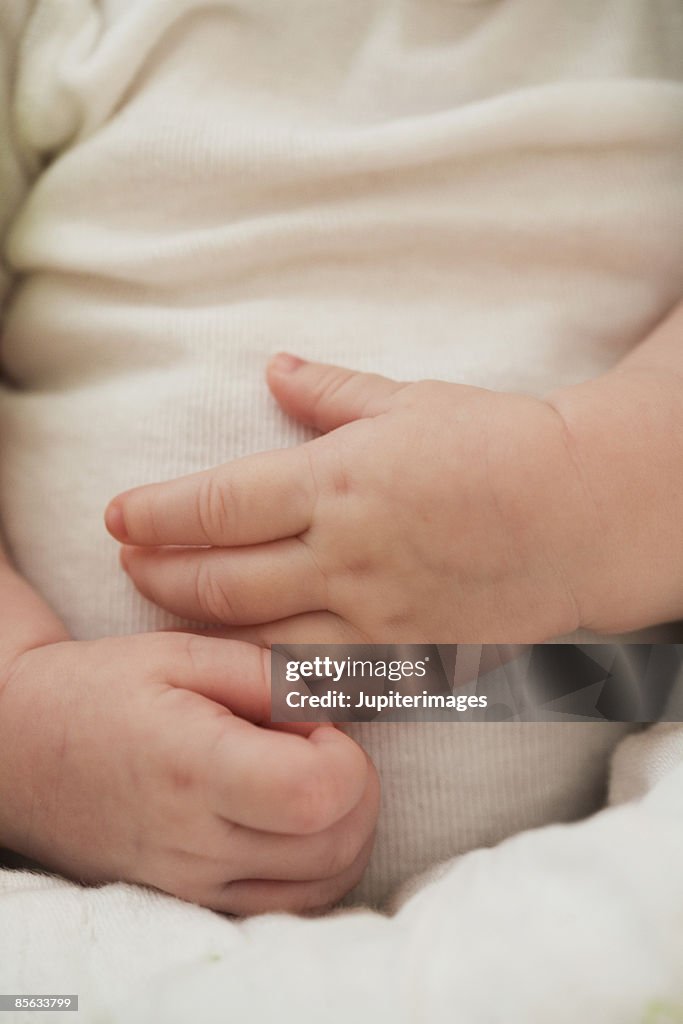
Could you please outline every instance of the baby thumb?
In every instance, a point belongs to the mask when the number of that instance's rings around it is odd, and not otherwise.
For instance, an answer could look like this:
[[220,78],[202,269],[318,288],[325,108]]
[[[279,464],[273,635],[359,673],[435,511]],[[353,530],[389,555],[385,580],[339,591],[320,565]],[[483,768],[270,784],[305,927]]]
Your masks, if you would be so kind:
[[273,358],[268,367],[268,383],[271,391],[284,411],[299,421],[325,433],[357,419],[375,416],[387,410],[391,396],[404,385],[383,376],[358,372],[332,365],[306,361],[282,352]]

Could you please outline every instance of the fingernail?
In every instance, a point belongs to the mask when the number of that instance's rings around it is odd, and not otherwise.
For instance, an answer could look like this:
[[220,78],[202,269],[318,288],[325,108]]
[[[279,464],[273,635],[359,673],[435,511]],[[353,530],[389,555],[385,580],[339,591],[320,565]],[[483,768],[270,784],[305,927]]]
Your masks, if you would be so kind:
[[270,368],[276,372],[288,374],[294,371],[304,365],[304,360],[294,355],[284,352],[280,352],[271,361]]
[[124,542],[128,540],[123,513],[120,505],[114,500],[108,507],[105,513],[105,524],[108,531],[119,541]]

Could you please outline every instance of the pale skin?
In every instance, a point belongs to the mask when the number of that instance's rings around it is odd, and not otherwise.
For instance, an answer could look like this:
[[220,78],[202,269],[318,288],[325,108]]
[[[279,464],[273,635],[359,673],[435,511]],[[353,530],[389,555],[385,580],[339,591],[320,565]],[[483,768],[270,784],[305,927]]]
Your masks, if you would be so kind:
[[598,379],[560,390],[541,399],[434,381],[409,384],[280,355],[267,370],[270,390],[285,411],[323,434],[296,448],[254,455],[170,482],[142,486],[117,497],[106,511],[108,530],[123,543],[122,564],[140,591],[151,600],[184,618],[211,623],[225,636],[259,642],[539,642],[583,627],[605,633],[619,633],[683,617],[683,304],[679,306],[613,370]]
[[150,885],[191,901],[237,915],[274,910],[315,911],[337,902],[360,878],[370,853],[378,806],[378,782],[373,766],[358,745],[330,726],[305,727],[295,735],[266,728],[270,705],[268,660],[257,646],[171,632],[86,642],[71,641],[62,623],[2,557],[0,561],[0,605],[4,611],[0,647],[0,843],[72,878],[92,883],[121,879]]
[[358,881],[369,856],[378,807],[377,775],[361,749],[332,727],[306,727],[299,736],[268,730],[268,664],[263,648],[273,642],[370,641],[379,642],[537,641],[584,626],[607,633],[683,617],[683,402],[683,308],[679,306],[617,368],[599,379],[537,399],[436,382],[406,385],[329,366],[275,361],[268,372],[270,388],[286,412],[322,430],[322,436],[295,449],[254,456],[180,480],[138,488],[116,498],[106,513],[109,530],[124,544],[124,564],[141,592],[177,614],[208,622],[229,640],[173,633],[74,643],[57,617],[0,556],[0,750],[0,843],[85,882],[121,879],[149,884],[195,902],[235,913],[319,909],[336,901]]

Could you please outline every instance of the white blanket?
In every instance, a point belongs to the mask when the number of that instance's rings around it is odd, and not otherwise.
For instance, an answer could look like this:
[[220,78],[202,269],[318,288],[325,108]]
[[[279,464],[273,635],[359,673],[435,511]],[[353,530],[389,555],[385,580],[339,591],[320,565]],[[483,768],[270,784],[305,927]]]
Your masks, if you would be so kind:
[[[683,10],[678,0],[503,0],[382,0],[324,5],[317,0],[8,0],[0,5],[0,228],[7,263],[0,266],[4,365],[21,388],[0,392],[0,519],[18,565],[82,638],[152,628],[170,621],[134,595],[117,568],[115,546],[103,542],[101,509],[115,490],[304,437],[269,404],[261,379],[264,360],[277,347],[406,378],[428,375],[536,393],[606,370],[662,316],[682,292]],[[669,1024],[683,1004],[683,739],[675,726],[626,737],[620,726],[486,726],[357,728],[383,775],[384,798],[378,844],[359,898],[380,902],[399,882],[429,865],[463,853],[389,917],[358,910],[315,921],[270,916],[239,924],[159,895],[122,885],[87,891],[62,881],[15,872],[0,872],[0,992],[79,992],[85,1021],[349,1020]],[[612,799],[627,803],[577,824],[551,825],[589,815],[600,806],[609,755],[618,741]]]
[[[648,789],[647,796],[606,811],[583,823],[522,833],[493,849],[471,852],[445,868],[390,917],[365,911],[346,911],[315,921],[274,914],[238,923],[159,894],[122,884],[86,890],[66,882],[20,872],[0,872],[0,992],[78,993],[81,1020],[90,1024],[176,1024],[248,1021],[398,1024],[413,1022],[477,1024],[679,1024],[683,1008],[683,730],[660,725],[624,742],[612,785],[621,798]],[[36,1019],[19,1012],[16,1023]]]

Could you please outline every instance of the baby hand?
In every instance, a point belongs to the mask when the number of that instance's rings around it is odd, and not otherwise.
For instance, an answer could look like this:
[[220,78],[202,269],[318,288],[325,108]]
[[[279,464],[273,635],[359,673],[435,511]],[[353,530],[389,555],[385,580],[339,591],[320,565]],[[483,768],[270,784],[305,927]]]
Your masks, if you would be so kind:
[[589,564],[594,517],[559,414],[542,399],[435,381],[408,384],[281,356],[270,365],[268,384],[286,412],[326,434],[298,447],[255,455],[174,481],[137,488],[114,499],[105,518],[111,533],[123,543],[122,562],[139,590],[152,601],[185,618],[230,626],[229,634],[264,642],[537,642],[575,629],[579,620],[575,593]]
[[323,725],[298,736],[261,727],[269,713],[269,673],[263,650],[250,645],[183,634],[163,633],[95,641],[46,643],[0,663],[0,844],[86,883],[119,880],[143,883],[215,909],[239,914],[281,909],[296,911],[316,909],[336,901],[356,884],[369,856],[379,802],[375,771],[362,750],[338,730]]

